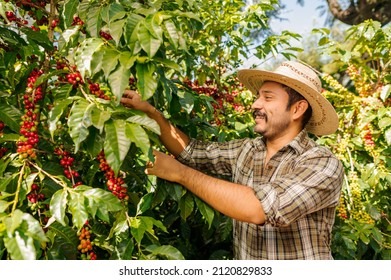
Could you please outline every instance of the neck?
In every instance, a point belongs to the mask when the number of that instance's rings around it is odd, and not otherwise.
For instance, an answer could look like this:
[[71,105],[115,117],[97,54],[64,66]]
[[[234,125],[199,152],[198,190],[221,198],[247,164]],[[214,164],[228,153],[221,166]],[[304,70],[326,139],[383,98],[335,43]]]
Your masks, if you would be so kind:
[[278,136],[274,137],[271,139],[266,139],[267,158],[266,159],[265,166],[270,159],[273,155],[274,155],[282,148],[292,141],[300,132],[301,131],[293,130],[291,131],[287,131],[284,133],[278,135]]

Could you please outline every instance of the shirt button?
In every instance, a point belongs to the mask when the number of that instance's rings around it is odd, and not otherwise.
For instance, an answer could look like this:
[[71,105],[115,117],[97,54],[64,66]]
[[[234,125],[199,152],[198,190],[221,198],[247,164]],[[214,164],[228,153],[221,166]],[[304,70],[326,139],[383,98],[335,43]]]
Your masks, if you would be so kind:
[[271,165],[267,165],[267,169],[270,170],[273,168]]

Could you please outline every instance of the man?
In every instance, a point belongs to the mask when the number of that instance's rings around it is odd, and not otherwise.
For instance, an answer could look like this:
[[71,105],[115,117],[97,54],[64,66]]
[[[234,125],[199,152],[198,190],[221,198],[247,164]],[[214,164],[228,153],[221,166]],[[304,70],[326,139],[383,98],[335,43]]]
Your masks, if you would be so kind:
[[[174,157],[155,151],[155,162],[147,165],[146,173],[179,183],[217,210],[234,219],[234,258],[239,259],[332,259],[330,246],[331,232],[334,221],[336,207],[339,200],[343,177],[343,168],[339,160],[327,149],[318,145],[308,137],[307,131],[317,135],[333,134],[338,126],[338,117],[333,107],[321,94],[321,83],[316,73],[308,67],[298,62],[284,62],[274,72],[252,69],[238,71],[238,79],[258,97],[253,104],[255,123],[254,130],[263,136],[253,139],[243,139],[220,143],[206,143],[190,138],[172,125],[149,103],[141,100],[139,95],[133,91],[126,91],[122,100],[123,105],[145,112],[160,125],[162,142]],[[231,182],[209,176],[198,170],[231,176]]]

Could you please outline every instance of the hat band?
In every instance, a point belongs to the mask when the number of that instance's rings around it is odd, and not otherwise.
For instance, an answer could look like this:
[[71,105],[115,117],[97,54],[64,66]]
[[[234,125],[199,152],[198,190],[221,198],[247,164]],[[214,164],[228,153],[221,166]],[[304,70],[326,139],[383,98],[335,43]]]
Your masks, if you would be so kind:
[[293,72],[294,72],[303,77],[314,84],[317,88],[319,92],[321,88],[321,86],[318,79],[311,78],[311,77],[304,73],[300,71],[296,68],[291,65],[291,64],[285,62],[280,65],[283,66],[290,68]]

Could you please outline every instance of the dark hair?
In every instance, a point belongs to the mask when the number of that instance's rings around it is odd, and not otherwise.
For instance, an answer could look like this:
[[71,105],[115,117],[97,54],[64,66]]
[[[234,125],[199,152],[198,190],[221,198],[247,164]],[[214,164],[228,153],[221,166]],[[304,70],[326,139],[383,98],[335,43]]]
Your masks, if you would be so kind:
[[289,98],[287,106],[287,110],[289,110],[292,106],[292,105],[301,100],[306,100],[308,104],[308,107],[303,116],[302,123],[302,128],[304,128],[309,121],[312,115],[312,108],[307,100],[299,93],[295,90],[285,85],[281,85],[288,94]]

